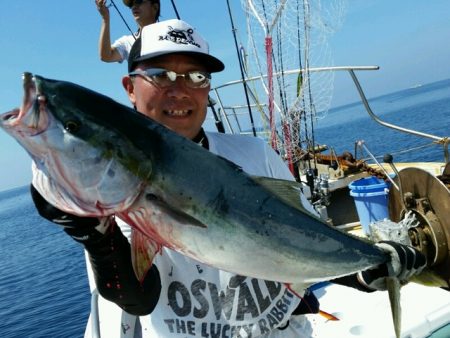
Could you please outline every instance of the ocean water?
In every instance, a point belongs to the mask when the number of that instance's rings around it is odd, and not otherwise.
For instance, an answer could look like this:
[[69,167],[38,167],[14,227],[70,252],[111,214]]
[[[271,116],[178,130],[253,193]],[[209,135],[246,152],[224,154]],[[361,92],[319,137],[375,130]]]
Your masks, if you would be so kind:
[[[89,313],[90,297],[84,263],[84,255],[81,246],[75,243],[55,225],[40,218],[33,207],[27,186],[0,192],[0,338],[45,337],[82,337]],[[368,148],[376,155],[382,155],[387,152],[393,153],[395,159],[401,161],[443,161],[442,147],[427,147],[425,151],[416,151],[404,154],[396,153],[405,146],[414,147],[430,144],[429,140],[394,132],[380,126],[368,117],[361,104],[353,104],[331,110],[326,119],[319,121],[315,137],[318,142],[333,145],[338,154],[345,150],[353,152],[354,140],[364,140]],[[450,79],[409,89],[370,100],[372,108],[380,117],[388,122],[405,127],[440,136],[450,136]],[[450,337],[448,327],[445,332],[436,333],[434,337]]]
[[[391,153],[394,157],[394,161],[444,161],[443,148],[432,144],[432,140],[396,131],[382,126],[369,117],[362,103],[358,102],[353,104],[331,109],[323,120],[319,120],[316,125],[317,129],[315,137],[316,142],[333,146],[338,155],[347,150],[354,154],[355,140],[363,140],[368,149],[376,156],[382,156],[387,153]],[[382,121],[402,127],[441,137],[450,136],[450,79],[385,95],[368,101],[373,111]],[[420,147],[425,146],[426,149],[404,153],[399,153],[402,149]]]
[[83,248],[71,239],[56,225],[42,219],[36,212],[30,196],[28,186],[0,192],[0,338],[57,337],[83,337],[90,306],[90,295],[85,268]]

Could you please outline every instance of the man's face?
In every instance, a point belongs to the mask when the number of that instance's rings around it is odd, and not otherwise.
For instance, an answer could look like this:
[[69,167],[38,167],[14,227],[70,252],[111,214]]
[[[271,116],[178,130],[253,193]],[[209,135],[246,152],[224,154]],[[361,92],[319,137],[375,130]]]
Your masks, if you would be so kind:
[[[165,88],[161,88],[151,83],[142,76],[135,76],[131,78],[129,76],[125,76],[122,81],[131,102],[135,106],[138,111],[164,125],[173,131],[187,138],[192,139],[198,134],[206,117],[208,99],[209,87],[203,88],[191,88],[185,85],[184,78],[178,77],[173,84]],[[158,68],[163,68],[181,74],[196,70],[203,71],[207,70],[194,57],[183,55],[166,55],[161,57],[145,61],[139,64],[135,69]]]
[[143,27],[147,25],[152,24],[156,22],[156,16],[160,5],[149,0],[145,0],[143,1],[138,1],[134,2],[131,8],[132,13],[135,20],[140,27]]

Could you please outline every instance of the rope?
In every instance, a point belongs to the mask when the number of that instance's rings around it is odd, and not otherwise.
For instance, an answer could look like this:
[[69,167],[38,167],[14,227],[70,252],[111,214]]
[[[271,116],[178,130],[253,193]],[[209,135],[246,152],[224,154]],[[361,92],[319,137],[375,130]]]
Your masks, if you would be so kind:
[[443,145],[444,151],[444,158],[446,163],[449,162],[449,153],[448,146],[450,143],[450,139],[449,137],[445,137],[443,138],[437,142],[435,143],[441,144]]
[[[419,146],[393,152],[389,153],[392,155],[397,155],[406,153],[414,151],[423,149],[428,147],[435,146],[435,142]],[[380,159],[384,157],[384,155],[378,155],[373,157]],[[365,158],[360,159],[363,161],[366,161],[372,159],[369,157]]]
[[[134,33],[129,26],[126,21],[122,14],[116,5],[114,1],[115,0],[110,0],[112,5],[115,9],[119,15],[125,25],[135,40],[136,40],[136,35],[135,37]],[[176,16],[178,20],[180,20],[180,16],[179,14],[176,6],[174,0],[171,0],[172,5]]]
[[176,16],[178,20],[180,20],[180,16],[177,10],[177,8],[175,4],[174,0],[171,0],[172,5]]
[[114,1],[115,0],[111,0],[111,3],[114,8],[115,8],[125,25],[135,40],[136,40],[136,38],[133,31],[131,29],[127,23],[125,19],[122,15],[120,11],[116,5]]

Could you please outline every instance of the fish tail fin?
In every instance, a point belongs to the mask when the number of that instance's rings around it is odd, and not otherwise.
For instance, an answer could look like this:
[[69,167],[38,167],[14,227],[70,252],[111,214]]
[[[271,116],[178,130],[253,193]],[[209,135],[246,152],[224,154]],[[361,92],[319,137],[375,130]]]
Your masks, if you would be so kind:
[[400,291],[401,285],[399,279],[394,277],[386,277],[386,283],[391,309],[394,327],[396,338],[400,338],[401,334],[401,316],[400,295]]

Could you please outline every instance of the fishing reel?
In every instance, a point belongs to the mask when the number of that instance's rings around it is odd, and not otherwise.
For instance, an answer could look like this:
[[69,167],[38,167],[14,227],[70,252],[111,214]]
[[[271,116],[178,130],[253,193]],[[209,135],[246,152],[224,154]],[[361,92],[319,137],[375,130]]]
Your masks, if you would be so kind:
[[444,283],[443,287],[450,289],[450,191],[445,180],[450,178],[450,163],[447,163],[446,167],[442,176],[436,177],[424,170],[417,168],[406,168],[400,171],[394,179],[399,189],[391,189],[389,195],[389,216],[392,221],[398,222],[405,218],[405,215],[412,212],[419,225],[409,229],[408,234],[413,246],[424,254],[427,258],[428,266],[432,272],[438,276]]

